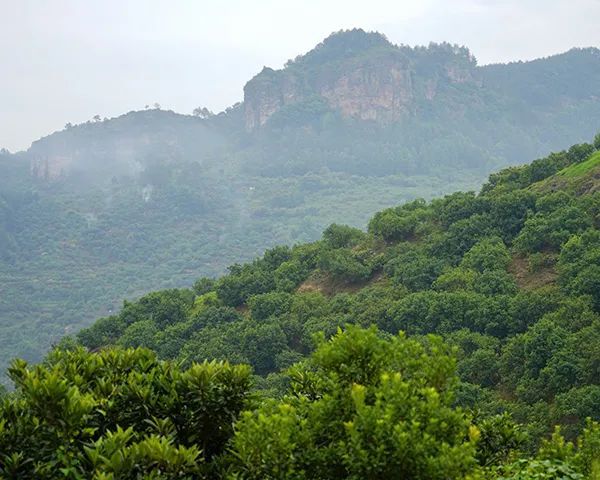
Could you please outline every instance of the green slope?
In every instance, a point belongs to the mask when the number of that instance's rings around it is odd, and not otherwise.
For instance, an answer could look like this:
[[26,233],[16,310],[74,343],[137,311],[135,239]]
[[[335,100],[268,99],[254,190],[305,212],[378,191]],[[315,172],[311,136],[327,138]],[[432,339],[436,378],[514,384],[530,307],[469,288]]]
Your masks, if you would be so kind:
[[573,179],[580,178],[583,176],[593,174],[597,169],[600,165],[600,153],[597,152],[588,159],[580,163],[575,164],[568,167],[564,169],[557,173],[557,177],[564,177],[569,179]]
[[[367,232],[347,226],[331,224],[318,242],[271,249],[250,264],[233,264],[225,277],[198,279],[193,288],[153,292],[134,302],[125,302],[121,311],[62,341],[41,366],[17,360],[10,372],[17,391],[0,400],[0,474],[17,478],[118,478],[122,477],[226,479],[309,478],[521,479],[544,478],[595,479],[599,471],[600,441],[600,191],[555,187],[565,172],[582,171],[578,178],[594,181],[595,146],[584,143],[526,165],[494,173],[480,194],[458,192],[429,202],[418,200],[379,212],[371,219]],[[553,189],[539,188],[544,183],[555,185]]]
[[434,332],[458,348],[458,370],[461,380],[456,403],[488,414],[506,410],[527,427],[534,443],[559,423],[569,438],[580,432],[586,416],[600,421],[599,346],[600,336],[600,193],[596,191],[546,190],[538,186],[564,177],[566,172],[587,170],[580,178],[592,175],[599,154],[592,145],[582,144],[521,167],[507,169],[492,175],[480,194],[458,192],[429,202],[417,201],[381,211],[372,218],[367,232],[341,225],[330,225],[318,242],[271,249],[254,262],[230,267],[229,274],[216,280],[200,279],[192,290],[171,290],[151,293],[132,303],[126,303],[118,315],[103,318],[76,336],[83,345],[93,349],[109,345],[144,346],[155,350],[160,357],[188,363],[213,358],[252,364],[260,386],[276,395],[287,384],[286,368],[311,353],[315,334],[329,336],[345,325],[374,326],[393,336],[400,330],[417,337]]

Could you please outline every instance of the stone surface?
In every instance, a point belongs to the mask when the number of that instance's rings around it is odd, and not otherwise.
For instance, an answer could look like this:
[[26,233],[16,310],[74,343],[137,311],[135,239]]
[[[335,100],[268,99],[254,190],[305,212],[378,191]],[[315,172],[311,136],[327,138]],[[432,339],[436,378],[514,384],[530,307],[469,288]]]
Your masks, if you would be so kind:
[[[386,123],[399,121],[416,111],[419,100],[433,101],[441,84],[478,84],[475,61],[466,50],[447,45],[435,45],[425,48],[397,47],[378,34],[352,31],[334,34],[305,56],[298,58],[281,70],[274,70],[266,67],[245,85],[244,92],[244,107],[246,130],[253,131],[264,125],[271,116],[287,105],[298,103],[313,97],[324,99],[330,108],[347,117]],[[335,51],[329,56],[327,50],[330,43],[335,43]],[[315,58],[325,58],[318,63]]]

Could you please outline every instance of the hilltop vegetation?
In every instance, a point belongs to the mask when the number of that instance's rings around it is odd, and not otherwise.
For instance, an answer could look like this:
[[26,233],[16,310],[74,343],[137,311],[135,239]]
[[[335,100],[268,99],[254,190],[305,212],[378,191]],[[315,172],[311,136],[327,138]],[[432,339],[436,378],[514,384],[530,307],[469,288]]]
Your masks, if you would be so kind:
[[[383,35],[355,30],[336,33],[280,70],[266,69],[247,83],[245,101],[217,115],[188,116],[155,109],[129,113],[113,119],[76,124],[36,141],[27,152],[0,156],[0,367],[16,355],[37,362],[60,337],[89,325],[93,319],[117,311],[123,298],[133,299],[150,290],[190,286],[198,276],[215,277],[225,272],[228,264],[250,260],[273,246],[316,241],[327,225],[338,222],[363,229],[374,212],[419,198],[430,199],[453,191],[476,189],[493,169],[521,163],[594,136],[600,122],[597,93],[600,89],[600,66],[597,49],[576,50],[531,62],[479,67],[467,48],[444,44],[414,47],[392,45]],[[344,251],[322,260],[334,271],[346,268]],[[255,113],[265,121],[254,129],[247,122]],[[368,266],[354,264],[356,277],[367,276]],[[313,279],[328,288],[331,283]],[[291,101],[279,105],[280,97]]]

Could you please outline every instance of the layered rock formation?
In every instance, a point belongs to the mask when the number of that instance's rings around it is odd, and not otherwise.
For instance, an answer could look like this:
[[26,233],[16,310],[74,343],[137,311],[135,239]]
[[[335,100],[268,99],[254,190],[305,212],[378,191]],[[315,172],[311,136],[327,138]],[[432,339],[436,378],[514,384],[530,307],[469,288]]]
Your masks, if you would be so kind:
[[277,71],[266,67],[245,85],[244,92],[244,102],[246,129],[252,131],[264,125],[270,117],[285,106],[299,103],[316,96],[324,100],[332,110],[339,111],[343,116],[386,123],[398,121],[415,111],[420,100],[433,100],[441,84],[466,83],[478,84],[474,59],[466,49],[445,44],[413,49],[408,47],[391,45],[384,36],[378,33],[367,33],[362,30],[353,30],[333,34],[309,53],[287,64],[285,68]]

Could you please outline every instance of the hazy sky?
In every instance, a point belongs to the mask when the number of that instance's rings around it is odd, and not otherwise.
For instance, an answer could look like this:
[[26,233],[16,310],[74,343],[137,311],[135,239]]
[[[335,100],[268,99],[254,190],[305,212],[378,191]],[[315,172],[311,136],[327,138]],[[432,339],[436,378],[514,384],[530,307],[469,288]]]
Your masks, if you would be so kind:
[[290,58],[307,51],[333,31],[356,27],[383,32],[392,42],[412,45],[444,40],[468,46],[482,64],[540,57],[564,51],[574,46],[600,46],[600,0],[302,0],[162,0],[0,0],[0,145],[13,151],[27,148],[33,140],[61,128],[66,122],[79,123],[96,115],[110,117],[157,102],[165,108],[189,114],[195,106],[206,106],[216,112],[242,99],[243,84],[266,65],[277,68]]

